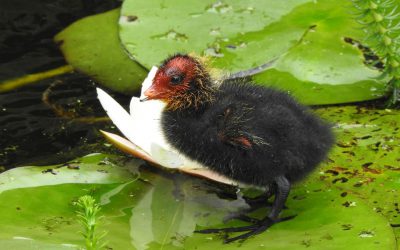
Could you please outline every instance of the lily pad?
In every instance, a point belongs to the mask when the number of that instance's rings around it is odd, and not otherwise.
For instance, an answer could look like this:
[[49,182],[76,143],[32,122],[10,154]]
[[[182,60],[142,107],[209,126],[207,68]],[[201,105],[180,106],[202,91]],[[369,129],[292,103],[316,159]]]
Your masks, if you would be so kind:
[[84,73],[92,77],[98,81],[103,85],[109,88],[122,93],[131,94],[140,89],[141,83],[147,74],[147,70],[127,55],[120,44],[118,36],[118,28],[117,24],[119,15],[119,8],[105,13],[84,18],[74,23],[55,36],[55,42],[59,44],[62,51],[66,59],[75,69]]
[[80,234],[81,226],[77,220],[73,203],[80,196],[89,194],[94,196],[106,204],[113,195],[112,191],[123,185],[138,179],[137,164],[128,164],[127,167],[122,168],[112,163],[116,158],[102,154],[94,154],[60,165],[37,167],[20,167],[5,172],[0,175],[0,208],[2,212],[0,216],[2,220],[0,238],[1,245],[7,249],[76,249],[84,244],[84,239]]
[[[89,194],[95,197],[101,205],[101,214],[104,218],[98,228],[99,232],[107,231],[106,246],[115,249],[208,249],[217,247],[231,249],[245,247],[249,249],[266,248],[272,249],[293,248],[324,249],[328,246],[333,249],[370,249],[377,246],[383,249],[394,249],[394,240],[393,233],[385,218],[373,211],[361,198],[351,194],[346,197],[340,197],[340,190],[334,188],[325,188],[325,182],[320,182],[316,175],[305,182],[297,185],[291,195],[284,214],[289,215],[297,214],[296,218],[276,225],[267,232],[250,239],[243,243],[224,245],[218,236],[194,234],[196,228],[222,227],[224,217],[248,207],[242,199],[223,199],[216,195],[223,190],[211,182],[177,173],[157,170],[145,165],[140,170],[140,177],[137,170],[142,161],[133,160],[122,162],[111,156],[97,154],[78,159],[66,164],[53,166],[16,168],[0,175],[2,191],[0,195],[0,244],[9,246],[13,249],[55,249],[78,248],[84,244],[84,240],[79,233],[80,227],[75,215],[73,203],[80,196]],[[358,206],[345,207],[341,204],[348,200],[354,201]],[[266,210],[261,210],[252,215],[259,218],[265,214]],[[237,226],[244,223],[229,220],[228,225]],[[26,184],[21,180],[29,180]]]
[[356,46],[347,42],[350,38],[361,41],[363,34],[350,14],[350,10],[344,7],[349,2],[322,0],[261,1],[227,2],[210,0],[181,5],[176,1],[148,1],[126,0],[123,4],[119,21],[121,41],[129,53],[147,68],[159,63],[168,56],[177,52],[191,52],[212,57],[211,66],[233,73],[244,71],[269,63],[269,68],[255,75],[254,80],[260,84],[277,87],[290,91],[301,101],[308,104],[325,104],[351,102],[379,98],[385,94],[384,81],[375,79],[381,72],[364,65],[362,51]]
[[[400,112],[397,110],[378,110],[359,107],[347,106],[349,107],[335,107],[318,109],[318,113],[327,119],[336,123],[337,137],[337,145],[330,154],[330,160],[329,164],[325,164],[322,169],[323,173],[319,178],[330,186],[338,188],[342,191],[342,197],[351,194],[360,198],[370,206],[371,210],[375,211],[379,215],[384,216],[393,227],[397,240],[397,245],[400,249],[400,212],[399,208],[400,192],[400,137],[399,133],[400,119]],[[351,203],[351,199],[348,199],[348,203]]]

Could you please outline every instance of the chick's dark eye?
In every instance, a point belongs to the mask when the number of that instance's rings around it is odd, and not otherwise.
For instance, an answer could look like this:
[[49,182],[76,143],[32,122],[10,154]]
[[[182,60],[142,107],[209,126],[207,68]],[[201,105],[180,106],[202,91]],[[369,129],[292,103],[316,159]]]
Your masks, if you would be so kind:
[[183,80],[184,77],[181,75],[175,75],[171,76],[171,81],[170,79],[171,84],[176,85],[181,84]]

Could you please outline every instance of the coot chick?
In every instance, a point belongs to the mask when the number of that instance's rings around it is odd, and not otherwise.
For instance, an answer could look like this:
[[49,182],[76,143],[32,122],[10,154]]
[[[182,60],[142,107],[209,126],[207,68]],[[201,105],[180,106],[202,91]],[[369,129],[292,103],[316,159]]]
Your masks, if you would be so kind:
[[274,184],[274,202],[268,215],[263,219],[250,226],[232,228],[210,229],[196,231],[202,233],[229,232],[247,232],[236,237],[226,239],[225,242],[230,242],[261,233],[277,222],[288,219],[279,217],[287,199],[292,183],[301,179],[311,172],[326,156],[334,141],[330,126],[311,113],[309,109],[299,104],[286,93],[239,80],[235,81],[227,80],[218,82],[213,79],[201,61],[188,55],[177,54],[165,60],[158,70],[150,87],[144,93],[146,97],[140,101],[156,99],[166,102],[161,121],[163,133],[167,141],[181,153],[218,173],[241,183],[257,187],[267,187]]

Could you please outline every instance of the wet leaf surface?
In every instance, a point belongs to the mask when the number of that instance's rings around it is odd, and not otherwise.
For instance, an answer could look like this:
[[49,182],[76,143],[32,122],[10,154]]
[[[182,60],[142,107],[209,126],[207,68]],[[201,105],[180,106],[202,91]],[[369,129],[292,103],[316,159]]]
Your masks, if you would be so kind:
[[[156,169],[140,161],[97,154],[56,166],[18,168],[0,174],[0,219],[0,244],[8,244],[15,249],[31,249],[35,246],[45,249],[63,249],[67,246],[83,246],[83,242],[74,213],[73,201],[82,195],[91,194],[100,202],[104,219],[99,229],[108,231],[107,246],[116,249],[211,249],[219,248],[230,249],[242,248],[249,249],[310,249],[399,249],[396,240],[400,234],[398,226],[399,222],[398,187],[400,182],[398,125],[400,112],[392,110],[377,110],[360,107],[345,106],[316,109],[317,113],[334,123],[337,139],[337,145],[326,162],[306,180],[295,185],[287,204],[288,209],[284,210],[283,216],[297,215],[294,219],[275,225],[266,232],[244,242],[226,245],[222,243],[222,235],[205,235],[192,233],[196,229],[213,228],[244,225],[246,223],[235,220],[224,221],[235,213],[248,207],[242,198],[233,199],[223,193],[235,194],[235,190],[212,182],[178,173]],[[260,209],[250,215],[259,219],[266,213],[266,209]],[[242,192],[248,194],[248,189]]]
[[384,81],[375,79],[381,72],[366,65],[364,55],[365,47],[360,47],[348,41],[362,40],[363,34],[349,13],[349,9],[344,7],[349,2],[345,1],[340,2],[327,0],[317,1],[306,0],[278,1],[250,1],[230,3],[211,0],[193,3],[189,5],[181,4],[177,1],[154,1],[146,2],[134,0],[125,0],[122,6],[120,21],[120,37],[123,45],[132,57],[148,68],[159,63],[171,54],[182,52],[209,56],[211,65],[221,70],[235,73],[268,64],[270,68],[255,75],[254,80],[260,84],[272,86],[290,91],[301,101],[308,104],[325,104],[350,102],[380,98],[385,92]]
[[[385,217],[391,225],[396,225],[400,223],[400,212],[399,207],[400,193],[399,189],[400,185],[400,173],[398,169],[400,165],[400,137],[399,133],[400,119],[400,112],[396,110],[378,110],[349,106],[348,107],[326,108],[317,110],[318,113],[329,120],[336,123],[337,139],[337,145],[330,155],[331,162],[323,166],[323,174],[319,177],[324,181],[348,194],[352,194],[360,198],[370,206],[370,208],[378,214]],[[392,227],[399,243],[400,235],[400,228],[394,226]],[[345,178],[349,181],[347,183],[333,181],[338,178]],[[339,145],[347,145],[346,149]],[[337,175],[332,175],[333,171]]]
[[92,77],[108,88],[127,94],[131,94],[140,89],[141,83],[147,74],[147,70],[131,59],[124,51],[120,44],[118,36],[118,27],[117,25],[119,13],[119,8],[111,11],[82,19],[74,23],[58,34],[55,38],[55,42],[58,43],[65,56],[66,60],[75,68],[79,71],[83,72]]

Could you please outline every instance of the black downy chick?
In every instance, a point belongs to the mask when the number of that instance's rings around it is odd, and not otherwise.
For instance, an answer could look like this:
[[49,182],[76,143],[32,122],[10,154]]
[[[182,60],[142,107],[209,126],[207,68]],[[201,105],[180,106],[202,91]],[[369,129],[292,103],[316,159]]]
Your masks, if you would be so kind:
[[159,68],[150,87],[145,93],[146,99],[157,99],[165,101],[167,105],[162,116],[162,129],[167,141],[181,153],[214,171],[238,182],[259,187],[275,186],[275,197],[271,210],[267,216],[253,225],[242,227],[200,230],[196,232],[204,233],[227,232],[247,232],[238,236],[226,239],[225,242],[230,242],[261,233],[274,224],[288,218],[279,218],[288,196],[292,183],[301,179],[313,170],[326,156],[334,141],[330,126],[311,113],[308,109],[283,92],[241,81],[224,81],[217,85],[200,61],[190,56],[178,54],[167,59]]

